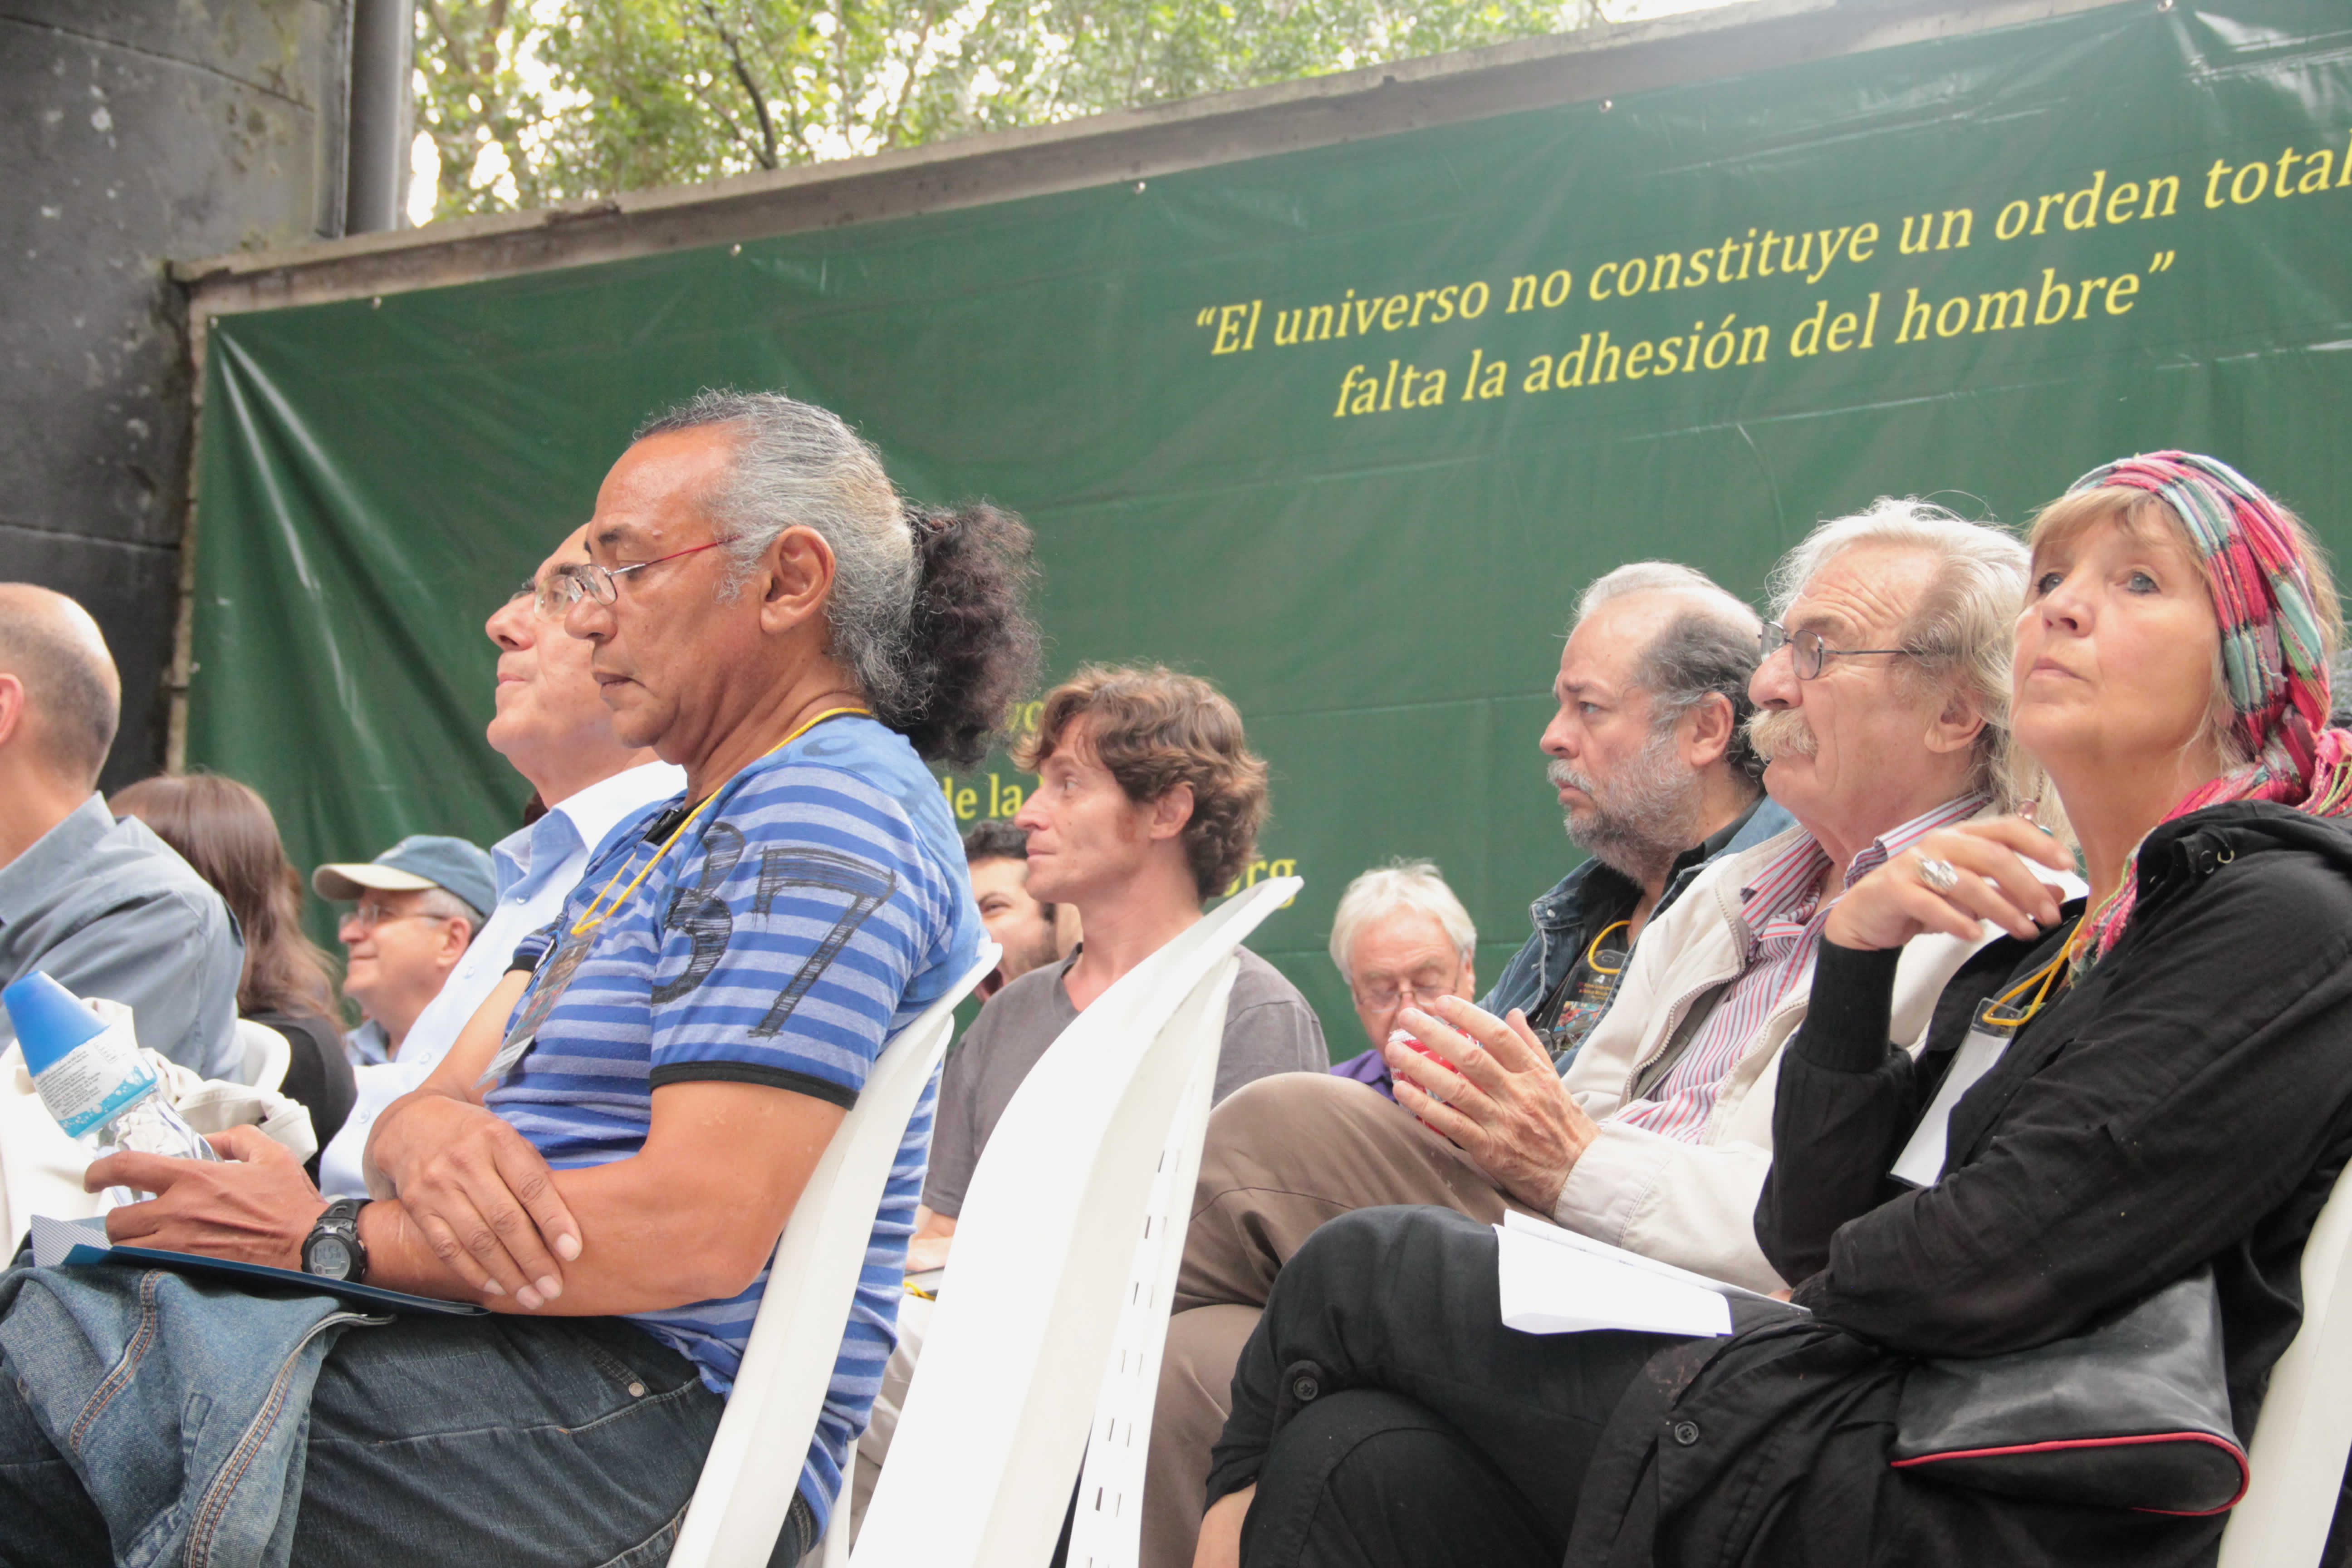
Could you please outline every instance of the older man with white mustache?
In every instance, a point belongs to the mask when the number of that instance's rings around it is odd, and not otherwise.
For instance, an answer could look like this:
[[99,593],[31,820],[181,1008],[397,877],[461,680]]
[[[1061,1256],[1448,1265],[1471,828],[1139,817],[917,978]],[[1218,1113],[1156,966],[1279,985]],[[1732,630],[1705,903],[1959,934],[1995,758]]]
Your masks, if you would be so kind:
[[[1765,788],[1799,826],[1710,866],[1637,948],[1612,1008],[1558,1087],[1525,1094],[1516,1033],[1502,1021],[1446,1008],[1479,1046],[1444,1027],[1431,1043],[1464,1072],[1400,1069],[1399,1100],[1457,1141],[1515,1194],[1563,1226],[1668,1262],[1762,1290],[1782,1286],[1755,1240],[1752,1215],[1772,1157],[1771,1125],[1780,1050],[1804,1020],[1822,929],[1843,889],[1937,828],[2018,805],[2005,721],[2011,624],[2024,600],[2025,551],[2011,536],[1914,501],[1884,500],[1864,513],[1820,524],[1775,572],[1775,615],[1751,688],[1750,741],[1768,760]],[[1944,938],[1907,949],[1895,987],[1890,1037],[1916,1042],[1946,983],[1975,950],[2001,933],[1988,925],[1975,941]],[[1948,874],[1923,860],[1922,876]]]
[[[1505,1208],[1531,1214],[1638,1253],[1763,1291],[1784,1286],[1755,1240],[1752,1216],[1770,1163],[1773,1100],[1780,1050],[1804,1019],[1821,931],[1842,891],[1937,828],[2015,805],[2006,725],[2011,623],[2024,602],[2027,552],[2012,536],[1911,500],[1890,500],[1817,527],[1775,572],[1775,620],[1765,626],[1748,735],[1768,761],[1764,786],[1798,825],[1753,847],[1717,856],[1649,926],[1625,966],[1613,1001],[1562,1077],[1525,1020],[1444,997],[1401,1014],[1400,1024],[1444,1061],[1391,1046],[1397,1104],[1426,1125],[1368,1123],[1383,1145],[1357,1163],[1396,1173],[1396,1193],[1358,1192],[1329,1213],[1384,1203],[1439,1203],[1491,1221]],[[1270,1144],[1249,1171],[1227,1170],[1223,1191],[1199,1191],[1175,1300],[1180,1310],[1256,1308],[1299,1237],[1273,1225],[1255,1192],[1318,1192],[1317,1173],[1291,1168],[1292,1153]],[[1946,983],[1975,950],[2001,933],[1988,925],[1978,939],[1924,938],[1906,946],[1898,971],[1888,1037],[1917,1042]],[[1161,1473],[1181,1468],[1160,1447],[1204,1418],[1163,1375],[1151,1463]],[[1923,876],[1951,875],[1937,862],[1922,862]]]

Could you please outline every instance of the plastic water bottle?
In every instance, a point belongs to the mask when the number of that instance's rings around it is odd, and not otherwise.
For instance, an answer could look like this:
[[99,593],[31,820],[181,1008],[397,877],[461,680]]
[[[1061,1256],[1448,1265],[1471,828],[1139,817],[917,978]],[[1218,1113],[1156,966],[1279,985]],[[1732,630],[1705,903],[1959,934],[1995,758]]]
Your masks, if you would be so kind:
[[45,973],[37,971],[0,991],[36,1088],[45,1105],[64,1131],[98,1156],[126,1151],[204,1161],[221,1157],[176,1111],[158,1078],[140,1053],[129,1009],[121,1009],[110,1022]]

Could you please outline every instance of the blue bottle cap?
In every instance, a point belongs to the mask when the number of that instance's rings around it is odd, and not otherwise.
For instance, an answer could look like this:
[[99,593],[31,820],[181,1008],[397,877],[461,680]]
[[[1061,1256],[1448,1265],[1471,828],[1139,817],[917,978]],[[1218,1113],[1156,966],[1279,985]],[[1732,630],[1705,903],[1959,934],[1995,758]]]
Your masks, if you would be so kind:
[[0,991],[0,1004],[5,1006],[21,1046],[28,1071],[37,1075],[46,1071],[80,1045],[102,1032],[106,1026],[82,1001],[44,972],[36,971]]

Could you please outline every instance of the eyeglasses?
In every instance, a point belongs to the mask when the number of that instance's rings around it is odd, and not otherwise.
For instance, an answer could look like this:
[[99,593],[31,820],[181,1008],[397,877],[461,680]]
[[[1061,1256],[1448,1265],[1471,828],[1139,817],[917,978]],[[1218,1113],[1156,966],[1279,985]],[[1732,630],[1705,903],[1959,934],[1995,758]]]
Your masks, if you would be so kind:
[[1791,632],[1777,622],[1765,622],[1759,637],[1760,658],[1768,659],[1783,647],[1790,648],[1796,675],[1801,679],[1819,679],[1831,658],[1866,655],[1916,657],[1917,650],[1906,648],[1872,649],[1864,648],[1846,649],[1829,647],[1820,634],[1808,628]]
[[545,619],[560,618],[577,596],[569,578],[559,570],[544,581],[530,580],[520,584],[509,594],[509,605],[530,600],[537,616]]
[[1351,981],[1351,991],[1360,1004],[1374,1011],[1385,1012],[1396,1007],[1408,994],[1417,1001],[1428,1000],[1450,994],[1460,977],[1458,967],[1449,973],[1428,968],[1408,976],[1395,978],[1381,977],[1366,987],[1356,987]]
[[583,595],[600,604],[612,605],[618,597],[618,578],[677,559],[719,547],[730,541],[717,540],[650,560],[617,568],[607,568],[592,562],[566,566],[555,574],[551,587],[566,595],[562,602],[566,609]]
[[530,599],[537,615],[544,618],[560,618],[584,595],[601,604],[613,604],[617,598],[617,578],[647,567],[730,542],[722,539],[652,560],[610,570],[589,562],[557,568],[543,580],[525,581],[510,593],[509,605]]
[[449,921],[458,917],[421,910],[400,912],[383,903],[364,902],[339,918],[338,931],[366,934],[383,925],[407,920]]

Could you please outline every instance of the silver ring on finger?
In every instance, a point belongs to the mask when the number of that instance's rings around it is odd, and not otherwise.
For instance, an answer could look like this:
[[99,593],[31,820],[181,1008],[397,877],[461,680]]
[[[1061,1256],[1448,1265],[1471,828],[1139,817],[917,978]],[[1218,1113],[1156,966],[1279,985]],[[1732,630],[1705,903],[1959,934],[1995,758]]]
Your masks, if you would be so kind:
[[1940,895],[1948,895],[1957,887],[1959,878],[1957,870],[1948,861],[1918,856],[1919,879],[1929,888]]

